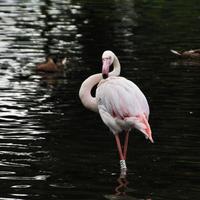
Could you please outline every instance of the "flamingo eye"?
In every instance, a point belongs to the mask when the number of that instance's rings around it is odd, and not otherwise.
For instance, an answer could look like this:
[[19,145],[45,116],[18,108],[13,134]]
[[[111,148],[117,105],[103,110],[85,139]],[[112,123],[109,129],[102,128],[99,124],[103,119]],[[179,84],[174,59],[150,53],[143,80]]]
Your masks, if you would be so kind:
[[105,59],[107,60],[111,60],[111,56],[110,56]]
[[102,58],[102,61],[111,60],[111,57],[105,57],[107,58]]

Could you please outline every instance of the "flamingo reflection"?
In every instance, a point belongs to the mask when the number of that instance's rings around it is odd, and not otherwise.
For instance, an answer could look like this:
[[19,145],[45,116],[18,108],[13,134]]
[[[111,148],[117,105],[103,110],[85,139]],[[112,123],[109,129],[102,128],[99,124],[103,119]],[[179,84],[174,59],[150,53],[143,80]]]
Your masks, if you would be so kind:
[[114,194],[110,195],[105,195],[105,198],[111,200],[151,200],[153,199],[148,197],[146,198],[139,198],[131,196],[128,193],[127,195],[128,189],[128,187],[127,187],[129,183],[126,177],[127,176],[119,176],[117,179],[117,185],[114,190],[115,192]]
[[115,189],[115,193],[116,191],[115,195],[126,195],[126,189],[129,182],[127,181],[126,177],[122,177],[120,176],[117,180],[118,184],[116,188]]

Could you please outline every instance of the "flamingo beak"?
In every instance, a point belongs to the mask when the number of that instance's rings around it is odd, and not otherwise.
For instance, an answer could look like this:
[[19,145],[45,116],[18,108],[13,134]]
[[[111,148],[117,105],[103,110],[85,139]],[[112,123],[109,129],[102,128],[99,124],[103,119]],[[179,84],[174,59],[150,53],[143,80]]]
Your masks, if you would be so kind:
[[107,78],[108,78],[109,71],[111,63],[110,59],[103,59],[102,71],[102,75],[104,79]]

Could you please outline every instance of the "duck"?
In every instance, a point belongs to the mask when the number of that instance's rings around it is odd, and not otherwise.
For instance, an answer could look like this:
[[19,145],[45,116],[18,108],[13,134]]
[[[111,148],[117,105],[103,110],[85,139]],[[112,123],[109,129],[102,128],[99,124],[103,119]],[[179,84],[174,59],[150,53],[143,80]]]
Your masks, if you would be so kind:
[[54,72],[58,72],[63,70],[63,67],[66,63],[66,59],[67,61],[66,57],[62,58],[64,57],[60,58],[60,57],[47,56],[46,59],[47,60],[43,63],[40,63],[36,65],[36,70],[39,71],[45,72],[49,72],[53,73]]
[[170,50],[172,53],[180,57],[184,58],[199,59],[200,59],[200,49],[193,49],[195,50],[182,51]]

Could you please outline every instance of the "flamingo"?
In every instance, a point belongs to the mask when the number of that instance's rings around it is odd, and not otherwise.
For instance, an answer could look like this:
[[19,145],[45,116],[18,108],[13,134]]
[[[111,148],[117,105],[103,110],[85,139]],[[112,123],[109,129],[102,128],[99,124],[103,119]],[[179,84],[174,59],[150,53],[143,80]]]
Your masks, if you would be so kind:
[[[102,120],[109,129],[114,134],[120,159],[120,163],[121,175],[125,177],[127,173],[126,160],[128,145],[129,133],[132,128],[136,128],[145,135],[145,137],[153,143],[153,140],[150,126],[148,122],[149,114],[149,106],[145,96],[139,88],[134,83],[127,79],[123,77],[119,76],[121,69],[120,63],[116,55],[110,50],[105,50],[102,55],[102,73],[95,74],[88,77],[82,84],[79,91],[79,96],[82,103],[86,108],[92,111],[99,113]],[[120,132],[125,132],[123,149],[122,147],[119,135]],[[91,90],[96,84],[97,86],[95,97],[91,96]],[[111,64],[113,66],[113,70],[109,72]]]

